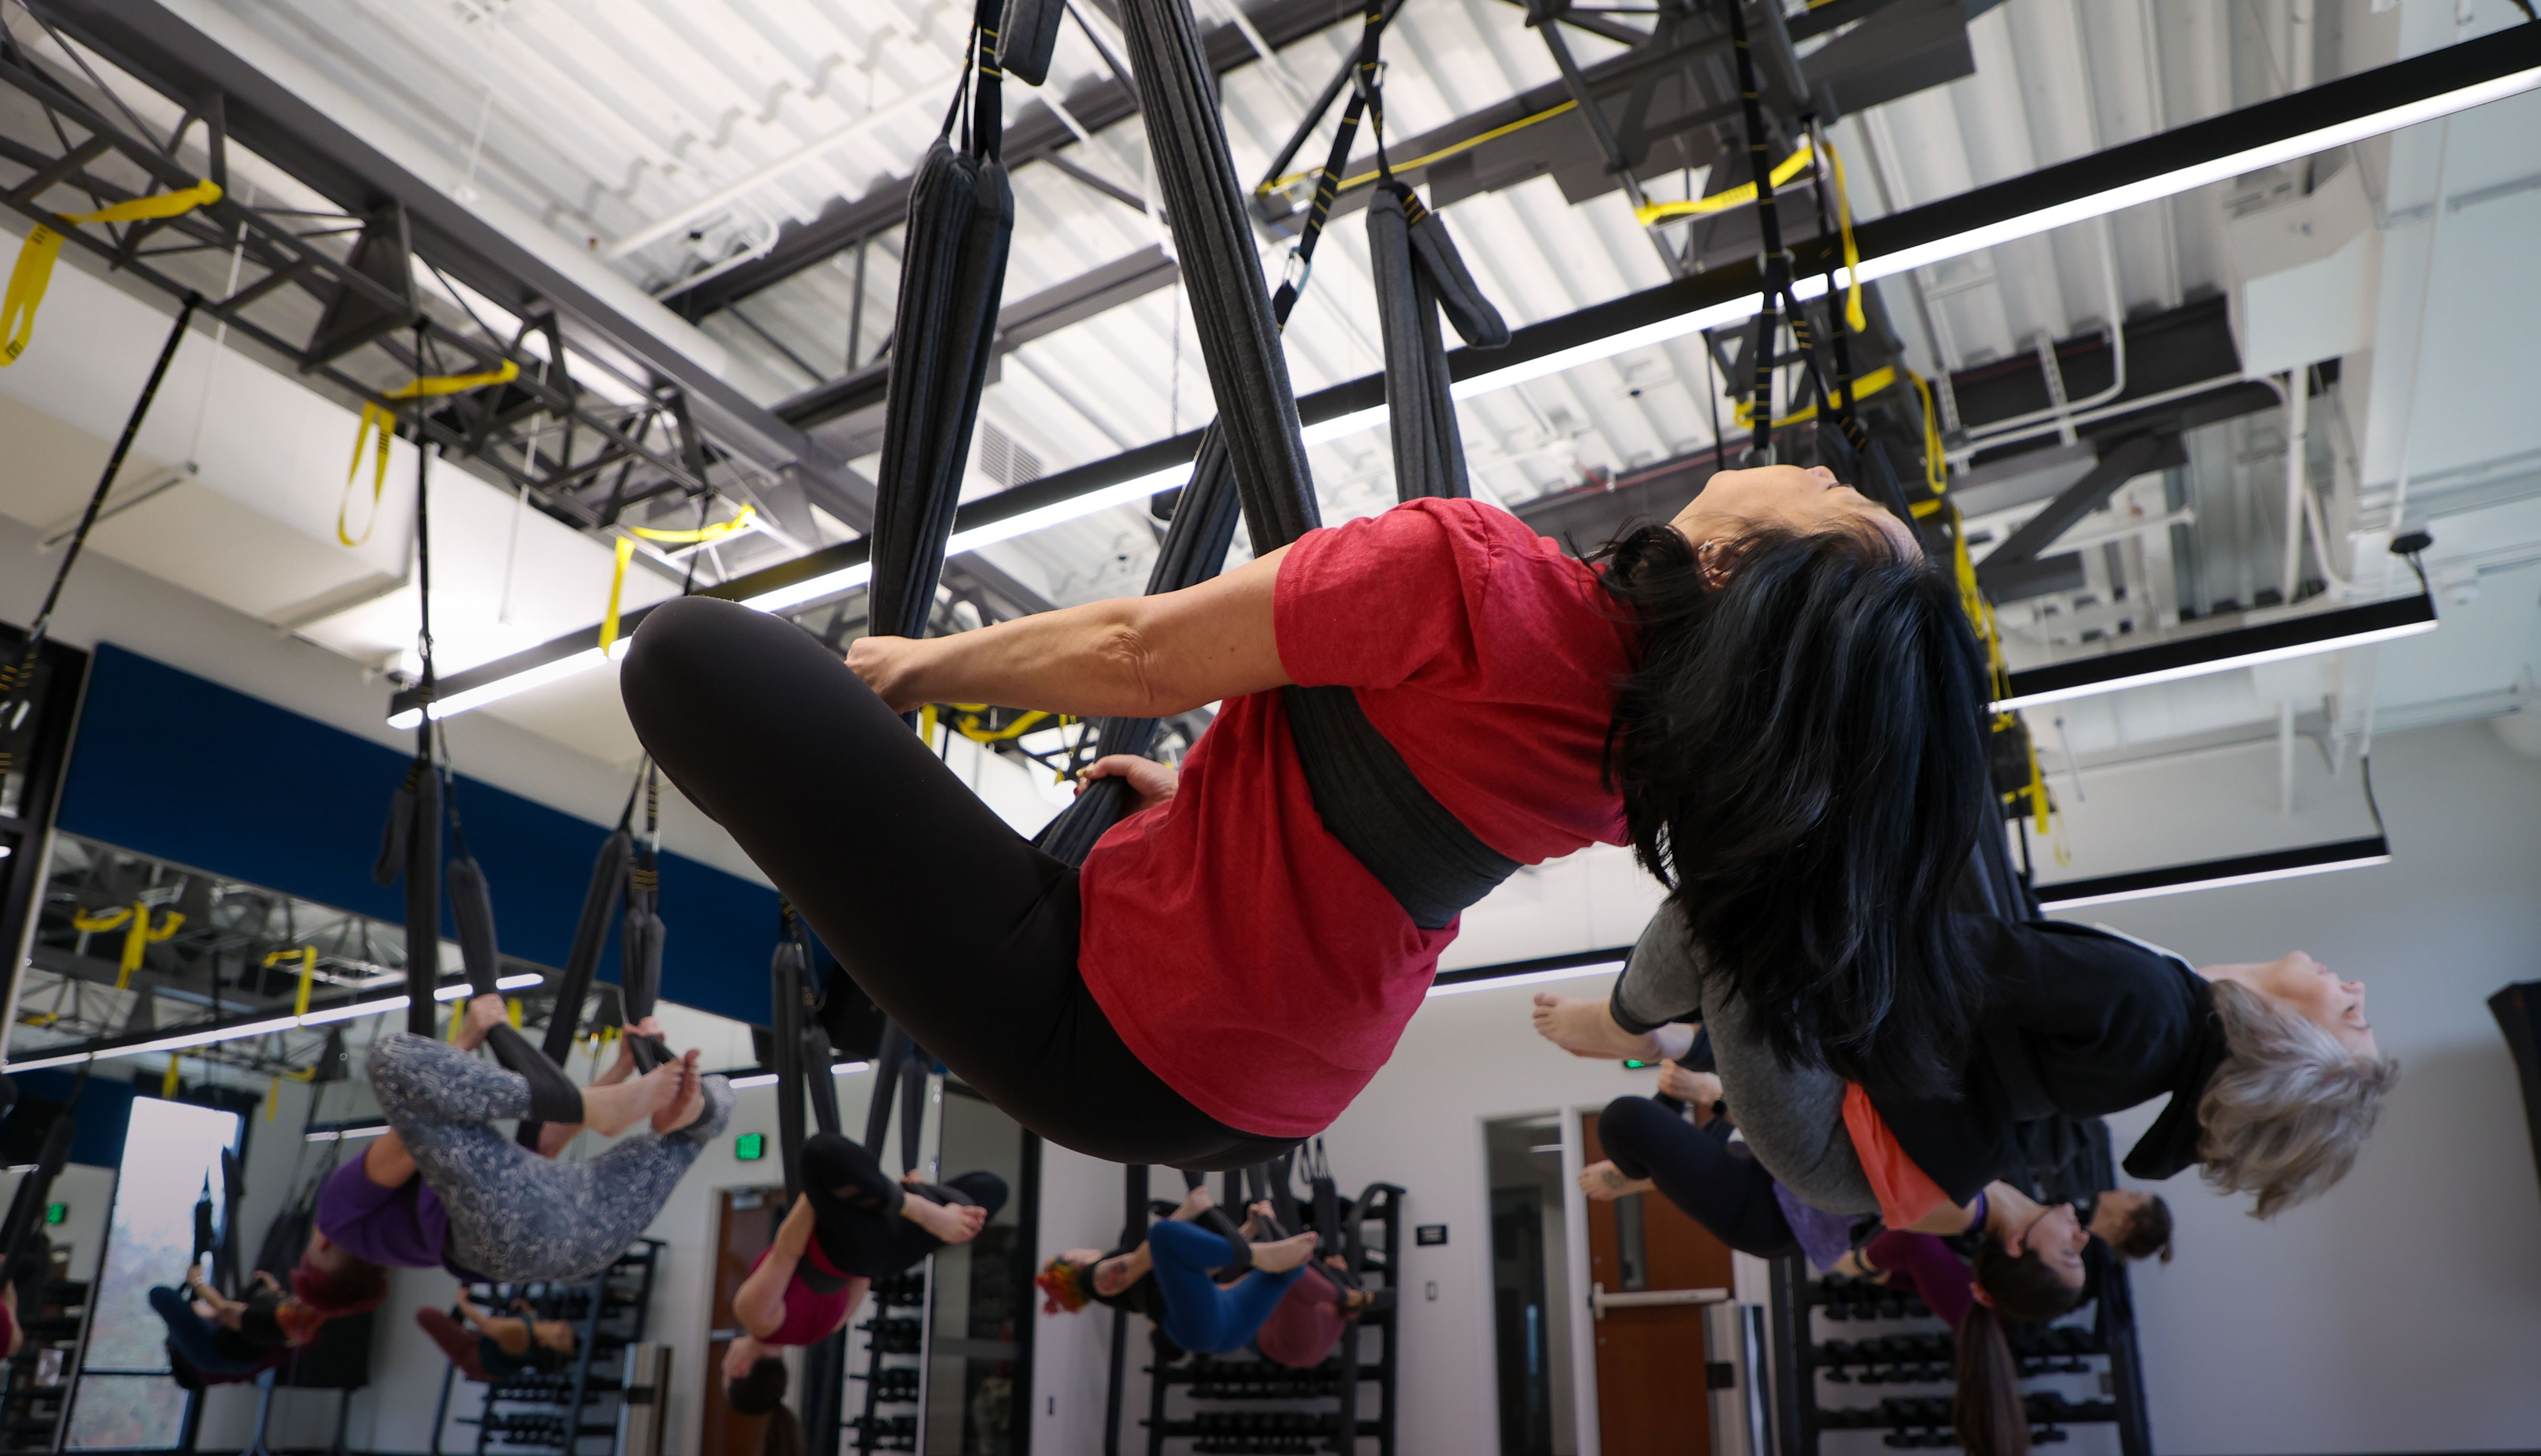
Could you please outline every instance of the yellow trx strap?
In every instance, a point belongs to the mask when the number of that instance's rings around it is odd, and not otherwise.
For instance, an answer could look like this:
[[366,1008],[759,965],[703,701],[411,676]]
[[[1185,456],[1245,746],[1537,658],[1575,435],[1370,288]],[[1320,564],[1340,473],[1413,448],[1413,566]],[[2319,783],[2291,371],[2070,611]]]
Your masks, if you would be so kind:
[[[1921,376],[1908,369],[1907,376],[1920,396],[1924,413],[1926,482],[1934,498],[1914,508],[1918,517],[1945,514],[1952,546],[1952,572],[1966,615],[1987,652],[1992,695],[1997,699],[2008,695],[2008,668],[2001,646],[1999,627],[1992,607],[1982,592],[1968,547],[1964,523],[1953,501],[1948,498],[1941,433],[1930,385]],[[2030,809],[2040,834],[2050,830],[2050,803],[2034,739],[2029,746],[2030,778],[2026,788],[2004,796],[2006,804],[2024,790],[2030,797]],[[2001,732],[2010,726],[2015,713],[1996,713],[1992,729]],[[2060,844],[2058,854],[2061,863],[2067,856]]]
[[617,638],[623,582],[634,550],[634,537],[658,543],[702,545],[718,541],[747,529],[755,519],[755,506],[744,505],[738,514],[728,521],[693,530],[664,530],[636,527],[625,528],[630,534],[617,539],[613,581],[600,632],[599,645],[605,655]]
[[[1575,109],[1577,101],[1564,101],[1555,106],[1422,155],[1392,162],[1392,169],[1399,174],[1431,164],[1476,148],[1498,138],[1555,118]],[[1256,189],[1257,195],[1268,195],[1317,177],[1323,169],[1314,168],[1289,174],[1262,184]],[[1336,193],[1367,185],[1382,176],[1376,169],[1335,182],[1325,180]]]
[[295,1001],[294,1016],[306,1016],[309,1006],[318,955],[314,945],[293,949],[286,948],[269,953],[262,964],[269,969],[287,960],[298,959],[301,965]]
[[1861,301],[1861,283],[1858,272],[1859,260],[1841,157],[1835,146],[1830,141],[1824,148],[1832,172],[1836,196],[1840,235],[1847,279],[1847,324],[1856,333],[1866,331],[1866,320]]
[[[447,396],[518,379],[519,366],[507,358],[498,369],[461,375],[425,376],[364,403],[336,524],[339,543],[349,548],[365,543],[376,525],[379,501],[384,490],[397,414],[389,402]],[[366,444],[372,444],[376,430],[371,518],[358,539],[348,532],[347,514]]]
[[[0,304],[0,368],[14,364],[31,342],[35,320],[65,240],[64,232],[38,224],[25,240]],[[223,190],[214,182],[204,181],[191,187],[134,199],[87,213],[55,213],[63,223],[75,225],[172,218],[219,200]]]
[[[1894,385],[1898,378],[1898,368],[1892,365],[1883,367],[1854,381],[1851,390],[1852,400],[1858,401],[1880,393]],[[1776,417],[1774,423],[1777,428],[1812,420],[1817,416],[1818,404],[1814,401],[1788,415]],[[1752,426],[1754,409],[1752,399],[1745,399],[1737,402],[1733,411],[1738,424],[1744,427]]]
[[164,1075],[160,1094],[163,1099],[172,1100],[176,1097],[179,1089],[180,1056],[171,1054]]
[[[1636,218],[1644,228],[1675,217],[1711,214],[1754,202],[1757,195],[1756,183],[1749,182],[1698,199],[1645,203],[1635,209]],[[1770,175],[1775,186],[1783,185],[1810,165],[1813,155],[1810,143],[1804,140],[1791,154],[1772,168]]]
[[173,910],[167,911],[154,923],[146,905],[137,901],[133,906],[94,914],[74,913],[73,928],[93,933],[125,927],[116,989],[127,989],[131,975],[140,968],[148,945],[167,941],[185,922],[185,914]]

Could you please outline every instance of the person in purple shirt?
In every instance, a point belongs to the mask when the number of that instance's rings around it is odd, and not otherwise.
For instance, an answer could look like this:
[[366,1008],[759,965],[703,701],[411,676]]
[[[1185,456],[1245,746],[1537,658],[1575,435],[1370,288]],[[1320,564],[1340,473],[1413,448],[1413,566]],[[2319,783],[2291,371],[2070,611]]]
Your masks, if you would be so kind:
[[[612,1069],[579,1091],[580,1117],[571,1123],[550,1117],[538,1153],[521,1147],[492,1124],[533,1115],[530,1079],[473,1055],[506,1012],[500,996],[480,996],[469,1003],[459,1036],[450,1044],[402,1032],[384,1037],[371,1051],[367,1074],[392,1128],[329,1178],[319,1197],[314,1233],[292,1277],[301,1300],[335,1316],[374,1307],[385,1297],[387,1268],[444,1268],[465,1279],[565,1279],[586,1276],[614,1260],[646,1226],[698,1152],[727,1123],[734,1098],[722,1077],[699,1075],[696,1051],[639,1077],[624,1047]],[[555,1163],[552,1156],[584,1127],[613,1137],[648,1121],[651,1128],[583,1163]],[[648,1018],[632,1030],[659,1037],[661,1027]]]

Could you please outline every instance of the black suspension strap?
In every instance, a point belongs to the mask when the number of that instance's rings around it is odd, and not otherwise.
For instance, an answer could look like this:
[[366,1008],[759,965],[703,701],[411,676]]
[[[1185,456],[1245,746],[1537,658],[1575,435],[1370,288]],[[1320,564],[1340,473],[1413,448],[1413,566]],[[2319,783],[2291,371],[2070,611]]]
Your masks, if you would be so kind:
[[[934,600],[992,346],[1013,223],[1013,197],[1001,161],[1000,76],[997,53],[998,0],[978,0],[963,86],[913,183],[907,226],[874,532],[873,576],[869,593],[870,630],[878,635],[922,636]],[[963,151],[950,146],[949,133],[967,99]]]
[[[654,1013],[659,997],[668,929],[659,911],[660,853],[659,767],[647,762],[644,776],[645,823],[643,836],[637,839],[625,890],[625,911],[620,939],[622,1023],[629,1029]],[[638,1070],[647,1072],[673,1059],[669,1047],[658,1037],[626,1031],[627,1047]]]
[[[1257,553],[1287,544],[1320,523],[1274,312],[1263,276],[1241,191],[1234,178],[1213,83],[1188,0],[1123,0],[1123,21],[1137,73],[1158,185],[1183,262],[1183,274],[1249,532]],[[1325,826],[1392,892],[1417,925],[1439,928],[1516,869],[1516,862],[1493,852],[1432,798],[1364,716],[1347,689],[1285,689],[1282,700]]]
[[201,298],[189,290],[86,505],[15,663],[0,674],[0,773],[13,766],[12,741],[30,711],[36,659],[65,585],[82,554],[87,542],[190,324]]
[[[562,975],[540,1051],[550,1061],[561,1066],[572,1050],[584,1005],[617,910],[626,890],[633,862],[632,813],[642,781],[631,788],[619,822],[598,851]],[[517,1141],[524,1147],[537,1148],[542,1125],[525,1118],[517,1130]],[[641,1017],[629,1009],[622,1018],[630,1025]]]
[[1753,464],[1773,463],[1773,348],[1778,330],[1777,308],[1789,289],[1790,263],[1780,236],[1757,74],[1741,0],[1723,0],[1732,45],[1736,78],[1739,86],[1760,235],[1761,305],[1753,349]]

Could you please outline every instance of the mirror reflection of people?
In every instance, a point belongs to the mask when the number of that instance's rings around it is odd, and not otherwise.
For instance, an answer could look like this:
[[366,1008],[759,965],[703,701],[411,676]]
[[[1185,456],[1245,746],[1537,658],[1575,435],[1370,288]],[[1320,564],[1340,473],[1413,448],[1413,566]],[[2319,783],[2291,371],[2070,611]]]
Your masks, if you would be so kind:
[[243,1300],[228,1298],[212,1285],[198,1265],[189,1268],[182,1289],[158,1285],[148,1291],[148,1301],[166,1326],[169,1347],[199,1374],[216,1380],[249,1377],[282,1353],[311,1342],[327,1317],[322,1311],[290,1294],[269,1272],[256,1271]]
[[468,1379],[489,1384],[522,1373],[553,1374],[572,1366],[579,1341],[571,1323],[563,1319],[540,1318],[527,1298],[514,1298],[509,1314],[494,1314],[475,1304],[467,1284],[461,1284],[453,1298],[460,1315],[429,1307],[416,1310],[416,1322]]
[[[473,1055],[508,1013],[500,995],[472,997],[453,1043],[399,1032],[383,1037],[370,1051],[369,1077],[392,1128],[331,1176],[320,1193],[315,1230],[292,1278],[299,1297],[334,1315],[375,1307],[386,1295],[386,1268],[441,1268],[470,1282],[585,1278],[614,1260],[642,1233],[702,1146],[721,1131],[734,1100],[724,1078],[699,1074],[695,1051],[639,1076],[624,1036],[613,1067],[578,1090],[583,1114],[578,1124],[548,1119],[539,1153],[524,1149],[492,1124],[531,1115],[529,1080]],[[585,1128],[614,1138],[640,1127],[648,1128],[582,1162],[556,1162],[553,1155]],[[630,1031],[660,1038],[659,1022],[647,1017]]]
[[893,1181],[865,1148],[835,1132],[808,1136],[798,1163],[798,1195],[770,1245],[757,1258],[732,1302],[743,1332],[728,1345],[722,1362],[727,1402],[744,1414],[763,1414],[781,1403],[786,1380],[780,1349],[811,1345],[845,1327],[874,1279],[898,1275],[946,1246],[973,1241],[1009,1197],[1005,1181],[993,1172],[974,1170],[938,1186],[912,1171]]
[[[1273,1241],[1253,1241],[1275,1218],[1268,1201],[1252,1204],[1235,1240],[1197,1223],[1216,1202],[1204,1186],[1192,1188],[1169,1218],[1149,1226],[1139,1242],[1107,1252],[1091,1249],[1066,1250],[1050,1261],[1035,1280],[1045,1295],[1044,1313],[1079,1313],[1090,1300],[1150,1317],[1167,1340],[1183,1350],[1206,1354],[1227,1354],[1249,1344],[1313,1256],[1318,1237],[1312,1231]],[[1241,1269],[1221,1283],[1217,1272]]]

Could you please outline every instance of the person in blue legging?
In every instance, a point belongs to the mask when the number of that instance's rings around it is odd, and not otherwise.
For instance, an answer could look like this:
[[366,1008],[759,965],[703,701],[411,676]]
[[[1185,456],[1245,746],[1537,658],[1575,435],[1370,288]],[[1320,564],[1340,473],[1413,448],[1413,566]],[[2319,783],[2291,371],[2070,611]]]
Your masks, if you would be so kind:
[[1316,1238],[1311,1232],[1266,1243],[1251,1238],[1272,1214],[1267,1202],[1253,1205],[1237,1240],[1198,1225],[1198,1220],[1215,1204],[1205,1188],[1194,1188],[1171,1217],[1148,1228],[1140,1241],[1106,1253],[1091,1249],[1066,1250],[1052,1260],[1035,1280],[1046,1294],[1045,1313],[1077,1313],[1090,1301],[1153,1318],[1166,1339],[1188,1351],[1226,1354],[1249,1344],[1312,1256]]

